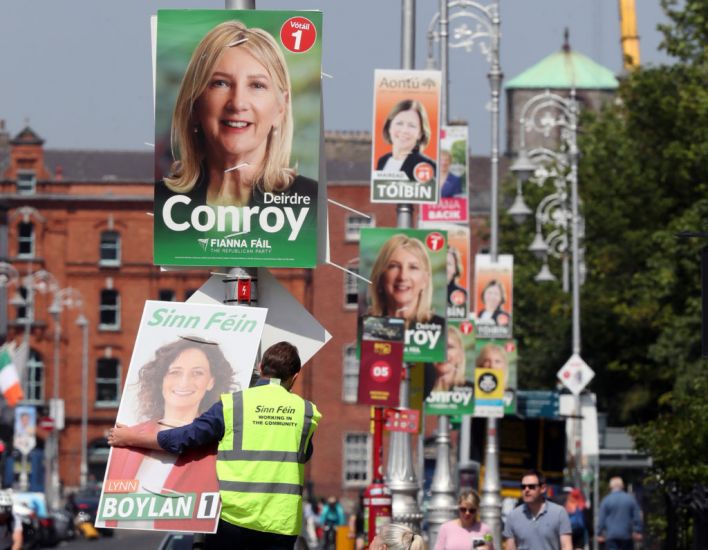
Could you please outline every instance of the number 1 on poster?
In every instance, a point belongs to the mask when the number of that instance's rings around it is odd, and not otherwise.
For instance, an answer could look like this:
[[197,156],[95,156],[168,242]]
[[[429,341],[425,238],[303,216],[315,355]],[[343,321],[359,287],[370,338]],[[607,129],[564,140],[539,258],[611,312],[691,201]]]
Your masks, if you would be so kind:
[[214,518],[217,516],[219,509],[219,492],[205,492],[200,495],[199,504],[198,502],[197,518],[200,519]]

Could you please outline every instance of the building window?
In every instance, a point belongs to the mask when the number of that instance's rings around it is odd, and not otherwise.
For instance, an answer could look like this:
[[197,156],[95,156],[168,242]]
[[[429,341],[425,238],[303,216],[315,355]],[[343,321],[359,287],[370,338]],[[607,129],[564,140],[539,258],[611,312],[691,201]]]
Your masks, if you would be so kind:
[[25,369],[24,384],[25,402],[40,403],[44,401],[44,364],[41,355],[34,350],[30,350]]
[[174,290],[170,289],[159,289],[158,294],[158,301],[176,301],[176,294]]
[[16,310],[16,314],[15,318],[18,323],[31,323],[33,320],[33,309],[31,301],[29,299],[30,294],[27,287],[22,286],[18,288],[18,292],[20,299],[21,305],[15,305]]
[[101,233],[100,244],[100,265],[105,266],[116,266],[120,265],[120,236],[118,232],[112,231],[105,231]]
[[346,269],[354,273],[344,272],[344,307],[348,309],[356,309],[358,304],[358,283],[359,279],[352,273],[359,274],[359,265],[358,260],[354,261],[350,262],[346,265]]
[[375,220],[374,216],[368,217],[356,214],[347,214],[345,221],[345,241],[350,242],[358,242],[360,239],[360,229],[367,227],[375,227]]
[[20,222],[18,225],[18,251],[17,256],[20,258],[34,257],[35,248],[34,229],[34,224],[30,222]]
[[343,464],[344,485],[349,487],[358,486],[362,487],[369,484],[370,477],[369,458],[371,453],[369,433],[346,433],[344,441]]
[[343,401],[347,403],[356,403],[357,399],[359,372],[359,361],[356,352],[356,346],[353,344],[344,347],[343,362]]
[[35,193],[36,189],[36,177],[34,171],[19,171],[17,175],[17,193],[21,195],[30,195]]
[[104,357],[97,360],[96,369],[96,404],[104,406],[116,406],[119,402],[121,382],[120,361],[115,358],[108,358]]
[[113,289],[105,289],[101,291],[100,298],[99,315],[100,319],[99,328],[103,330],[115,330],[120,328],[120,297],[118,291]]

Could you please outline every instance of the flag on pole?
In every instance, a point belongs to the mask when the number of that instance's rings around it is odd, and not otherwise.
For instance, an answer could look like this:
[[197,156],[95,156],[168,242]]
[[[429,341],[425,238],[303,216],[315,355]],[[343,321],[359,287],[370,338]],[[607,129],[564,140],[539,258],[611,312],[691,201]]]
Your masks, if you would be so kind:
[[13,407],[17,405],[24,397],[18,374],[17,369],[13,360],[13,349],[7,344],[0,348],[0,390],[8,404]]

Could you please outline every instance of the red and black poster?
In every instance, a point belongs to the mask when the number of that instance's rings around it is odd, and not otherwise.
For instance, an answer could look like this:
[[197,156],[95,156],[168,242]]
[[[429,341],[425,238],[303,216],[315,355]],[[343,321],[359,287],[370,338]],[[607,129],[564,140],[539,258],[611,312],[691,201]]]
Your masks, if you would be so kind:
[[396,318],[365,316],[362,320],[363,329],[360,353],[360,367],[358,393],[358,403],[376,406],[398,407],[399,403],[399,397],[403,357],[403,346],[405,325],[403,318]]

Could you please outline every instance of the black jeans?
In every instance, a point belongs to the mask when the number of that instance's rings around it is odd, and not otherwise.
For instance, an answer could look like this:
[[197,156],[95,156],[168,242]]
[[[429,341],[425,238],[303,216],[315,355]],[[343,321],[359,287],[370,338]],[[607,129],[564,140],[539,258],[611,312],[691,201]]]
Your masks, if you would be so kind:
[[257,531],[234,525],[220,519],[216,533],[206,535],[205,546],[205,550],[293,550],[297,537],[296,535],[286,535]]

